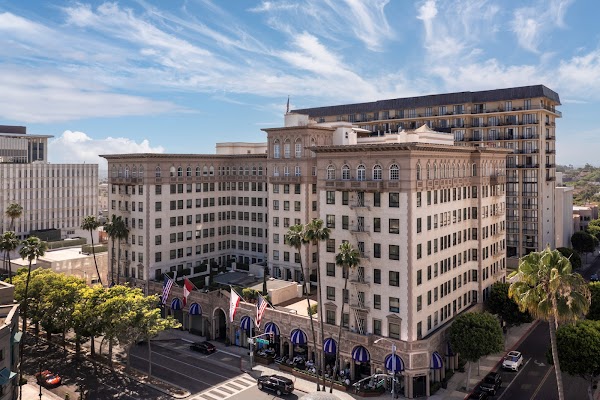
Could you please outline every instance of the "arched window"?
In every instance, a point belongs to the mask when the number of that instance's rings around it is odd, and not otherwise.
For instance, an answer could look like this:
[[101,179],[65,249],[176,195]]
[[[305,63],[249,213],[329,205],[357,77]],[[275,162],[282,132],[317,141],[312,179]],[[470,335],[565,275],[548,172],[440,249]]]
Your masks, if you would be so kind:
[[159,166],[158,165],[155,169],[155,177],[160,178],[161,176],[161,170]]
[[295,157],[297,158],[301,158],[302,156],[302,145],[301,140],[299,137],[295,142]]
[[257,175],[257,170],[256,166],[253,166],[252,169],[252,175],[255,176]]
[[137,168],[138,167],[134,166],[133,165],[131,174],[132,178],[136,178],[137,176]]
[[366,179],[366,169],[364,165],[360,164],[357,168],[357,180],[360,181],[365,181]]
[[171,168],[170,166],[170,175],[171,177],[175,177],[176,175],[176,169],[173,165]]
[[183,171],[182,167],[178,167],[177,170],[177,175],[178,177],[182,177],[183,175]]
[[390,180],[399,180],[399,166],[396,164],[392,164],[390,167]]
[[130,174],[129,167],[125,167],[125,171],[124,169],[125,173],[124,176],[125,178],[129,178],[130,176]]
[[248,166],[245,166],[244,169],[244,175],[247,175],[245,176],[249,175],[250,171]]
[[231,172],[233,176],[235,176],[237,172],[236,173],[237,169],[235,167],[231,167]]
[[191,177],[192,175],[192,168],[188,166],[186,169],[186,175],[187,177]]
[[238,169],[238,175],[242,176],[243,174],[243,168],[241,165]]
[[260,166],[258,168],[258,176],[262,176],[263,174],[263,168],[264,167]]
[[138,176],[139,178],[143,178],[144,176],[144,170],[143,166],[140,165],[139,168],[138,172]]
[[433,178],[436,179],[438,178],[438,170],[437,163],[434,162],[433,169]]
[[351,179],[350,178],[350,169],[348,165],[343,165],[342,168],[342,179],[347,180]]
[[455,162],[453,162],[452,167],[452,178],[456,177],[456,166]]
[[273,150],[273,157],[276,158],[280,158],[280,144],[278,140],[276,140],[274,141]]
[[417,163],[416,168],[416,177],[417,181],[421,181],[422,180],[421,167],[420,163]]
[[287,139],[284,143],[284,158],[290,158],[291,156],[291,147],[289,139]]
[[473,163],[472,168],[472,176],[475,177],[477,176],[477,167],[475,163]]
[[463,166],[462,177],[466,177],[466,175],[467,167],[465,163],[463,161]]
[[203,176],[208,176],[208,166],[204,166],[203,169]]
[[197,177],[201,176],[201,169],[198,165],[195,170],[195,176]]
[[381,165],[377,164],[373,167],[373,180],[382,180],[382,169]]
[[426,166],[426,178],[427,180],[431,179],[431,173],[429,161]]
[[214,166],[210,166],[209,170],[209,174],[210,176],[214,176]]
[[273,175],[274,177],[278,177],[279,175],[279,168],[278,166],[274,166],[273,169]]
[[113,165],[112,170],[112,177],[115,178],[118,176],[117,169],[115,165]]
[[327,180],[335,180],[336,178],[336,171],[334,166],[333,165],[329,165],[327,168],[327,172],[326,177]]
[[[315,147],[316,145],[316,140],[313,138],[311,138],[311,147]],[[311,151],[311,157],[316,157],[316,153],[313,151]]]

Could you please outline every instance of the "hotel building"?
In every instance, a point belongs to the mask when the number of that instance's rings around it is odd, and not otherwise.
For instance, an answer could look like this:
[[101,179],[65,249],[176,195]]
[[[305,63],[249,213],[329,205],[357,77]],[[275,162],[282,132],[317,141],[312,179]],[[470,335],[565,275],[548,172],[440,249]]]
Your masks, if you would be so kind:
[[516,264],[518,257],[533,251],[540,251],[548,245],[555,248],[555,193],[556,119],[563,115],[555,108],[561,104],[558,94],[542,85],[469,92],[462,92],[393,99],[362,103],[293,110],[294,113],[305,114],[320,123],[347,121],[369,132],[374,136],[393,133],[405,129],[415,129],[425,124],[436,131],[452,133],[457,144],[506,148],[512,151],[506,158],[507,175],[506,192],[507,214],[507,255],[511,264]]

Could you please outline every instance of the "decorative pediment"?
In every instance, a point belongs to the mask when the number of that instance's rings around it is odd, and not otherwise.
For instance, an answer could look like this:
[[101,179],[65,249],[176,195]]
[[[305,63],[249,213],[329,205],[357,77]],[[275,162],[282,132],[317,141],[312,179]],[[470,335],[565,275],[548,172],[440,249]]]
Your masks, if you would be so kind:
[[397,323],[400,323],[402,320],[402,318],[395,314],[388,314],[386,317],[387,319]]

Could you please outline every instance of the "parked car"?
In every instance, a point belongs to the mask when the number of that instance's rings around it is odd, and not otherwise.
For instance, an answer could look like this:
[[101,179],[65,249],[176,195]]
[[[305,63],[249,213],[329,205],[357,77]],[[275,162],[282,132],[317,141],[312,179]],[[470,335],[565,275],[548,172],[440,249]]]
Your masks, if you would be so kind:
[[263,390],[268,390],[274,392],[279,396],[283,394],[290,394],[294,391],[294,386],[293,381],[285,377],[278,375],[265,375],[257,378],[257,383],[258,389]]
[[42,385],[48,387],[55,387],[60,385],[61,383],[61,377],[57,374],[53,373],[49,370],[45,370],[45,371],[40,372],[35,375],[37,382]]
[[521,366],[523,363],[523,357],[521,353],[522,352],[514,351],[510,351],[505,357],[503,361],[502,366],[503,368],[510,369],[514,371],[518,371],[518,370]]
[[496,372],[491,372],[486,376],[482,382],[479,387],[480,391],[485,392],[492,396],[494,396],[501,386],[502,380],[501,375]]
[[211,354],[215,352],[216,351],[216,347],[211,343],[207,341],[203,341],[205,342],[199,342],[191,344],[190,347],[191,350],[200,352],[206,354]]
[[596,282],[600,281],[600,279],[597,273],[595,273],[590,276],[590,281],[592,282]]
[[486,400],[490,397],[489,396],[486,392],[475,392],[471,394],[470,394],[468,398],[466,399],[471,400]]

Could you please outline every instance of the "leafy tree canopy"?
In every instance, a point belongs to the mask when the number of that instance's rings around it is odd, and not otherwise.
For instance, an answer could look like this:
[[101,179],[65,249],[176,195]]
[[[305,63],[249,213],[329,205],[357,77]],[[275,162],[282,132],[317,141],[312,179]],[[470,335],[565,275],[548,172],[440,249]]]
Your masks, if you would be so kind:
[[594,320],[600,320],[600,282],[590,282],[589,286],[591,294],[591,302],[588,314],[587,315],[587,319]]
[[487,312],[469,312],[461,314],[455,318],[450,329],[450,340],[453,350],[461,355],[465,360],[474,362],[487,355],[499,352],[503,350],[503,335],[498,318]]
[[570,248],[562,247],[556,249],[564,256],[569,259],[574,270],[581,268],[582,264],[581,257],[577,252]]
[[532,321],[530,315],[526,312],[521,312],[516,302],[511,298],[509,298],[508,293],[510,285],[509,283],[499,282],[495,282],[492,286],[486,305],[489,311],[493,314],[495,314],[501,317],[503,321],[510,325],[519,325],[519,324]]
[[591,382],[597,379],[600,374],[600,321],[581,320],[573,324],[567,324],[560,326],[557,332],[557,343],[561,366],[562,370],[567,372],[572,375],[578,375]]
[[584,231],[578,231],[573,234],[571,238],[571,244],[575,250],[581,253],[586,253],[593,252],[595,247],[594,236]]

